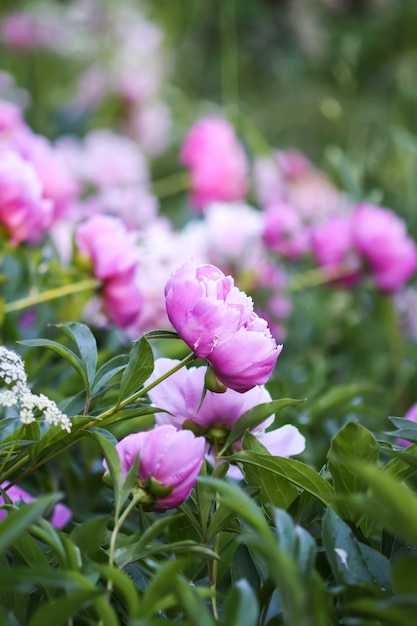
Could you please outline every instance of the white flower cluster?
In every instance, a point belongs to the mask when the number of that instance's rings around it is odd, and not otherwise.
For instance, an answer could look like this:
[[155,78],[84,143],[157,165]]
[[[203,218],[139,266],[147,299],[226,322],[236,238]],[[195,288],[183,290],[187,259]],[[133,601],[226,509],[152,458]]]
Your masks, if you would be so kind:
[[71,429],[71,423],[67,415],[61,412],[55,402],[43,394],[37,395],[33,393],[27,385],[27,378],[22,359],[18,354],[4,347],[0,346],[0,377],[10,388],[0,392],[0,406],[9,407],[15,407],[19,414],[22,424],[29,424],[37,420],[34,412],[38,411],[43,415],[46,422],[51,425],[58,425],[69,433]]

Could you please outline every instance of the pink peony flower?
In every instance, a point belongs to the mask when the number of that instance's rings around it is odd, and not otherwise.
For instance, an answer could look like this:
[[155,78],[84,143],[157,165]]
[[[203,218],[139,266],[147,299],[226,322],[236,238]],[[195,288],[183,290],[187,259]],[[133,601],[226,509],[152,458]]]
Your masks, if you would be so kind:
[[142,309],[144,301],[144,297],[137,282],[135,269],[132,270],[106,280],[103,285],[102,294],[102,300],[103,308],[110,319],[118,326],[122,328],[127,328],[136,320]]
[[352,225],[353,233],[353,240],[356,248],[368,263],[373,277],[376,283],[383,291],[390,292],[395,291],[402,287],[409,278],[415,273],[417,266],[417,248],[415,243],[407,234],[405,222],[389,209],[364,203],[355,206]]
[[0,223],[4,226],[10,237],[10,244],[15,245],[24,241],[34,241],[41,236],[49,225],[52,218],[52,206],[51,202],[43,198],[43,193],[42,185],[33,166],[14,151],[6,148],[0,148]]
[[[231,430],[239,418],[247,411],[260,404],[271,402],[272,398],[264,386],[258,385],[244,393],[240,393],[229,388],[223,393],[218,393],[207,391],[201,403],[204,388],[205,372],[205,367],[191,367],[187,369],[183,368],[171,375],[148,392],[153,405],[168,412],[158,413],[154,416],[158,425],[171,424],[180,430],[188,419],[205,428],[222,427]],[[178,364],[178,360],[166,358],[160,358],[155,361],[155,369],[147,382],[150,383],[156,380]],[[253,434],[265,437],[268,433],[263,432],[273,423],[272,415],[253,429]],[[280,451],[280,456],[288,456],[300,453],[304,448],[304,444],[301,449],[296,453],[292,447]],[[305,440],[300,434],[300,442]]]
[[352,213],[347,214],[331,216],[322,224],[313,228],[311,232],[311,240],[313,252],[319,264],[329,278],[343,276],[339,282],[346,287],[352,286],[359,278],[359,270],[361,265],[361,261],[354,247],[353,241],[352,218]]
[[[210,430],[215,429],[219,432],[224,431],[225,437],[244,413],[257,405],[271,401],[271,396],[265,387],[258,385],[243,393],[228,389],[222,394],[207,391],[201,403],[204,387],[205,367],[191,367],[177,371],[148,392],[150,398],[154,406],[164,410],[155,414],[156,423],[160,425],[170,424],[179,430],[183,428],[185,422],[193,422],[206,431],[207,438],[210,442]],[[287,457],[301,453],[305,446],[305,439],[293,425],[286,425],[269,432],[265,430],[272,425],[274,417],[270,416],[250,431],[273,455]],[[180,362],[176,359],[160,358],[155,361],[155,368],[147,383],[155,381]],[[241,443],[237,442],[233,445],[237,450],[241,449]],[[207,454],[211,444],[206,444]]]
[[181,162],[190,169],[191,177],[191,202],[197,211],[202,211],[207,204],[217,201],[231,201],[243,199],[247,192],[248,162],[244,151],[237,139],[232,126],[224,119],[214,116],[201,119],[191,127],[184,141],[180,154]]
[[[178,431],[170,424],[157,427],[150,431],[131,434],[124,438],[117,444],[116,449],[120,457],[122,471],[125,477],[137,457],[139,457],[139,468],[138,477],[140,486],[154,497],[154,510],[159,512],[178,507],[189,495],[195,483],[203,461],[205,441],[202,437],[195,437],[191,431]],[[152,488],[156,482],[157,488]]]
[[[72,512],[68,507],[61,503],[55,505],[52,511],[51,520],[52,525],[59,529],[65,527],[72,517]],[[35,501],[34,497],[22,488],[16,485],[13,485],[8,488],[6,492],[13,504],[17,504],[20,501],[27,503]],[[0,520],[2,520],[6,517],[8,513],[7,509],[2,509],[0,512]],[[2,489],[6,489],[9,485],[9,481],[4,481],[1,485]],[[0,494],[0,504],[2,505],[6,503],[5,498]]]
[[297,210],[286,202],[282,201],[269,206],[265,213],[265,222],[263,236],[266,246],[275,252],[287,258],[294,260],[308,253],[310,249],[310,234],[308,226],[304,223]]
[[79,226],[76,231],[76,242],[81,254],[85,255],[92,262],[94,274],[98,279],[107,279],[131,271],[138,261],[138,254],[135,245],[135,233],[128,232],[123,222],[119,219],[111,216],[95,215]]
[[267,382],[274,368],[277,359],[282,349],[282,345],[277,345],[270,332],[265,320],[255,314],[251,298],[234,286],[233,277],[224,275],[217,267],[210,265],[196,266],[195,261],[187,261],[170,278],[165,287],[166,313],[179,335],[198,357],[206,358],[211,364],[219,380],[229,387],[237,391],[244,392],[259,384]]

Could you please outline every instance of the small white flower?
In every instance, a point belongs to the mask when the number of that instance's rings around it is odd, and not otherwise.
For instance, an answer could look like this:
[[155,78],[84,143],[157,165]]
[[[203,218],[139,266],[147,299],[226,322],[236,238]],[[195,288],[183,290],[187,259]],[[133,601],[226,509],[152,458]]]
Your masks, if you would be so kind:
[[33,393],[27,385],[27,377],[24,368],[24,364],[20,356],[16,353],[0,345],[0,378],[8,385],[12,385],[10,389],[0,392],[0,406],[9,407],[14,407],[18,413],[22,423],[26,425],[36,421],[36,410],[42,414],[47,424],[60,426],[64,430],[70,433],[71,427],[71,423],[67,415],[61,412],[55,402],[43,394],[37,395]]

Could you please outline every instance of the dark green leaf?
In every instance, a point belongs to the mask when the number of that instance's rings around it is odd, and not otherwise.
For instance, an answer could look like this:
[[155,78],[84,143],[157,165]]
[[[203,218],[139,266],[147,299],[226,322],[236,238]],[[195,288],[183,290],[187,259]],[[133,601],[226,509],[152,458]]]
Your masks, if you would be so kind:
[[31,340],[18,341],[23,345],[30,347],[44,347],[53,351],[61,356],[69,362],[80,375],[87,390],[90,387],[85,370],[80,358],[72,351],[64,346],[54,341],[46,339],[29,339]]
[[23,504],[18,510],[10,511],[5,519],[0,522],[0,553],[4,552],[30,525],[43,515],[62,498],[61,494],[57,493],[38,498],[35,502],[28,504]]
[[381,525],[392,533],[413,545],[417,545],[417,527],[415,523],[417,516],[417,498],[413,492],[387,472],[383,472],[378,468],[361,464],[357,464],[352,468],[362,480],[367,480],[370,490],[366,496],[352,496],[349,500],[349,506],[376,523]]
[[[298,496],[299,492],[292,482],[275,473],[252,464],[243,464],[242,470],[246,481],[249,485],[255,486],[260,490],[259,495],[263,501],[271,504],[275,507],[287,509]],[[271,456],[267,449],[261,444],[255,436],[248,432],[244,435],[243,444],[243,449],[257,453]]]
[[225,623],[228,626],[257,626],[259,615],[259,607],[256,594],[245,578],[236,582],[230,592],[227,601],[227,606],[225,618]]
[[123,374],[120,387],[119,398],[119,402],[127,398],[141,387],[151,374],[154,367],[153,353],[149,342],[143,337],[134,344],[129,356],[129,361]]
[[323,540],[326,554],[334,576],[338,584],[351,585],[359,585],[365,582],[372,583],[385,590],[390,588],[389,569],[389,562],[381,553],[358,541],[347,524],[340,519],[329,507],[323,517]]
[[97,346],[95,338],[88,326],[81,323],[68,323],[64,324],[56,324],[55,326],[62,329],[63,333],[73,341],[77,347],[88,384],[88,389],[92,388],[96,370],[97,360]]
[[268,471],[288,480],[295,485],[309,492],[325,504],[329,504],[333,500],[334,491],[330,484],[319,475],[315,470],[298,460],[269,456],[249,451],[242,451],[229,458],[244,466],[247,464],[260,468],[264,471]]
[[102,365],[98,370],[95,376],[92,387],[92,393],[96,392],[100,389],[114,376],[121,371],[125,369],[128,361],[128,355],[119,355],[112,358]]

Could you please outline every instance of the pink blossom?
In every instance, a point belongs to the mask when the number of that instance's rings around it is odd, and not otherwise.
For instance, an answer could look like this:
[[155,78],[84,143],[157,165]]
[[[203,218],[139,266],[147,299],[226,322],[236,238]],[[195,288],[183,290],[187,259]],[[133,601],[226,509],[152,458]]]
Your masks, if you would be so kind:
[[13,131],[19,128],[24,124],[22,116],[21,111],[17,105],[11,102],[4,100],[0,100],[0,132],[9,131]]
[[[411,406],[408,410],[404,416],[404,419],[407,419],[413,422],[417,422],[417,403]],[[413,443],[407,439],[399,438],[397,440],[398,445],[405,447],[407,447]]]
[[33,166],[14,151],[3,147],[0,151],[0,223],[4,226],[10,237],[12,246],[24,241],[34,241],[42,235],[50,224],[52,217],[52,203],[43,197],[43,190],[41,182]]
[[[164,410],[155,414],[155,419],[158,425],[171,424],[180,431],[186,422],[192,422],[204,429],[210,442],[210,429],[215,429],[220,433],[223,429],[225,438],[237,421],[245,412],[260,404],[271,402],[271,396],[265,387],[258,385],[243,393],[228,389],[222,394],[207,391],[202,401],[206,367],[191,367],[187,369],[183,368],[171,375],[148,392],[150,398],[154,406]],[[273,455],[286,457],[301,453],[305,446],[305,439],[294,426],[288,424],[266,433],[266,429],[272,425],[274,419],[272,415],[250,430]],[[180,361],[161,357],[155,361],[155,369],[148,382],[153,382],[173,368]],[[235,442],[236,449],[241,449],[241,442]],[[207,452],[210,446],[206,446]]]
[[133,185],[147,182],[149,177],[147,162],[138,144],[128,138],[106,129],[98,129],[89,133],[84,139],[83,168],[82,176],[85,180],[100,188],[107,188],[116,186]]
[[[7,495],[13,504],[18,504],[20,500],[25,503],[30,503],[36,500],[34,497],[22,488],[16,485],[8,486],[10,485],[9,481],[4,481],[1,485],[2,489],[6,490]],[[72,513],[70,509],[62,503],[57,503],[52,510],[51,521],[52,525],[59,529],[63,528],[72,519]],[[8,514],[8,509],[2,509],[0,512],[0,520],[3,520]],[[0,505],[6,504],[5,498],[0,494]]]
[[32,17],[29,13],[22,11],[15,11],[6,15],[3,19],[0,25],[0,31],[1,37],[5,45],[15,50],[25,51],[33,48],[38,42],[38,35],[36,25]]
[[355,206],[352,225],[353,233],[353,239],[355,247],[369,265],[373,277],[376,283],[383,291],[390,292],[398,290],[415,273],[417,266],[417,248],[415,243],[407,234],[405,222],[389,209],[364,203]]
[[359,272],[361,265],[361,260],[354,247],[352,223],[352,213],[347,214],[331,216],[322,224],[313,228],[311,234],[311,239],[313,252],[316,257],[319,264],[329,278],[341,276],[340,283],[347,287],[352,286],[359,278]]
[[219,380],[229,387],[241,392],[246,391],[258,384],[263,384],[269,379],[282,348],[276,344],[264,319],[258,317],[254,311],[252,300],[235,286],[232,276],[226,276],[216,267],[212,265],[197,266],[195,261],[187,261],[170,278],[165,287],[165,294],[167,313],[169,318],[179,335],[197,356],[205,358],[211,363]]
[[95,215],[76,228],[76,242],[81,254],[86,256],[92,262],[94,275],[100,279],[106,279],[120,275],[130,271],[137,264],[138,254],[135,245],[135,233],[128,232],[124,224],[120,219],[111,216]]
[[263,236],[265,243],[270,249],[283,256],[294,260],[308,253],[310,248],[310,234],[309,229],[303,221],[298,212],[294,207],[286,202],[283,201],[269,206],[265,213],[265,223]]
[[102,290],[102,302],[104,310],[110,319],[118,326],[122,328],[127,328],[136,320],[142,309],[144,301],[144,297],[137,282],[135,268],[130,271],[111,277],[104,282]]
[[[139,457],[139,469],[138,474],[139,484],[143,489],[148,490],[154,499],[153,509],[160,512],[178,507],[189,495],[195,483],[203,461],[205,441],[202,437],[195,437],[191,431],[178,431],[171,424],[157,427],[150,431],[131,434],[121,440],[116,446],[121,462],[122,473],[125,477],[137,457]],[[166,488],[167,494],[159,495],[156,489],[153,493],[152,481],[156,481],[162,488]]]
[[224,119],[214,116],[201,119],[191,127],[184,141],[180,154],[180,161],[190,169],[191,181],[191,201],[196,210],[202,211],[207,204],[217,201],[230,201],[239,200],[245,197],[248,187],[248,162],[244,151],[235,134],[232,126]]

